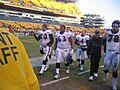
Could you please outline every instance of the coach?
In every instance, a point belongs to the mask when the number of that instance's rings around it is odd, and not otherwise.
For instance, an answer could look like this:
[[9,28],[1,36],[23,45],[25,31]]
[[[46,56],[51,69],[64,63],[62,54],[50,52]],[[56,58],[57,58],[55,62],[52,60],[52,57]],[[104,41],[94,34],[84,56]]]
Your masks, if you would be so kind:
[[89,80],[92,81],[95,75],[95,77],[98,77],[98,74],[99,62],[101,58],[101,54],[102,44],[103,39],[102,41],[102,37],[100,37],[100,32],[97,30],[96,30],[92,38],[89,40],[88,45],[87,53],[91,63],[90,68],[90,75]]

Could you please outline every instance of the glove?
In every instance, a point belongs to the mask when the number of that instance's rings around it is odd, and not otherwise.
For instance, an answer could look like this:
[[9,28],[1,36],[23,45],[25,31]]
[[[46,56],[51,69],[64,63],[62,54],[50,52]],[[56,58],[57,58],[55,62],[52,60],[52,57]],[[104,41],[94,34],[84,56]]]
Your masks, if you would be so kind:
[[67,57],[67,63],[72,64],[73,60],[72,57],[73,56],[69,53]]

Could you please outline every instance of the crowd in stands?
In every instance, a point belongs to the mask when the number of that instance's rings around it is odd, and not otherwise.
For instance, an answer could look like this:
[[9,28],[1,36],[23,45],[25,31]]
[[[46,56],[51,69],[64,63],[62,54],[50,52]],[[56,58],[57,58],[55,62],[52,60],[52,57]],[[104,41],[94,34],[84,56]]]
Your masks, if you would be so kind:
[[[22,22],[16,22],[18,21],[14,22],[14,21],[0,20],[0,28],[8,28],[9,26],[12,27],[15,32],[20,34],[21,35],[32,35],[34,31],[35,32],[39,30],[41,30],[42,23],[36,23]],[[76,34],[78,34],[82,31],[86,31],[86,33],[92,33],[97,29],[93,28],[87,28],[79,27],[71,26],[67,26],[70,27],[71,31],[72,31]],[[54,32],[58,31],[59,29],[59,25],[49,24],[48,27],[49,28]],[[100,32],[103,33],[103,31],[105,30],[101,29]]]
[[74,3],[67,3],[61,2],[57,2],[53,0],[2,0],[4,1],[8,1],[11,6],[11,4],[17,6],[25,7],[33,9],[37,9],[44,10],[52,12],[59,14],[67,15],[74,16],[81,16],[82,14],[78,8]]

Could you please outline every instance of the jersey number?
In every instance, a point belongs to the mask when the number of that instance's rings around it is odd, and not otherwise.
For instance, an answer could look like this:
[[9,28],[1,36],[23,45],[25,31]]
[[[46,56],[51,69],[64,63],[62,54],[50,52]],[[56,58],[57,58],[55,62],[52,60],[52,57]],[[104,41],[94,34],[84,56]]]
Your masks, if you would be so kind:
[[63,40],[62,41],[59,35],[58,40],[59,42],[63,41],[63,42],[67,41],[66,37],[64,36],[62,36]]
[[43,38],[46,39],[47,39],[47,34],[45,34],[47,33],[43,34]]
[[112,37],[114,42],[119,42],[119,36],[118,35],[112,36],[114,35],[109,35],[108,43],[109,42],[112,40]]
[[83,44],[84,40],[83,42],[83,38],[80,42]]

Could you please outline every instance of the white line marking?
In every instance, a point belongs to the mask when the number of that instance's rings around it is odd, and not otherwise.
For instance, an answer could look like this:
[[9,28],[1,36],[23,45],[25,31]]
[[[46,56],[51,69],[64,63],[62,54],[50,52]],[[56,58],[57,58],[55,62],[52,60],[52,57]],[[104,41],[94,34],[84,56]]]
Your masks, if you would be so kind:
[[[82,74],[90,72],[90,70],[86,70],[86,71],[78,73],[79,75],[83,75]],[[101,68],[105,66],[103,65],[99,67],[101,67]]]
[[86,70],[86,71],[78,73],[80,75],[84,74],[85,73],[90,72],[90,70]]
[[[55,80],[45,83],[41,84],[41,86],[44,86],[52,84],[66,79],[70,78],[70,76],[68,76]],[[86,70],[86,71],[78,73],[80,75],[84,74],[88,72],[90,72],[90,70]],[[102,66],[104,65],[100,66],[100,67],[104,67]]]
[[40,86],[44,86],[52,84],[57,82],[60,81],[70,78],[68,75],[67,77],[65,77],[55,80],[45,83],[44,83]]

